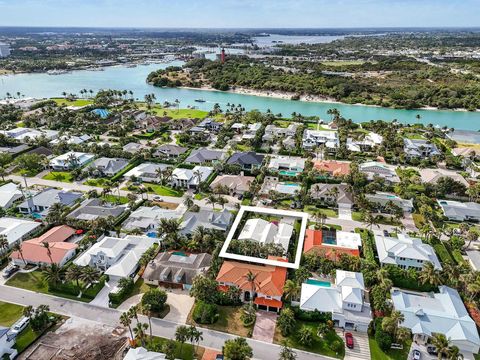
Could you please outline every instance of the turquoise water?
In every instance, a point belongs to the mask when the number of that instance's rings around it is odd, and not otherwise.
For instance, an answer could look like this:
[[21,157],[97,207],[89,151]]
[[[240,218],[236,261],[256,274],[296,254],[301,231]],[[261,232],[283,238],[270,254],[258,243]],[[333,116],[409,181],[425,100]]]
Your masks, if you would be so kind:
[[322,281],[314,279],[307,279],[306,282],[307,284],[319,286],[326,287],[331,287],[331,283],[326,281]]
[[174,255],[181,256],[189,256],[187,255],[183,252],[179,251],[175,251],[171,253]]
[[297,174],[297,172],[296,171],[292,171],[283,170],[279,171],[280,176],[281,175],[290,176],[296,176]]
[[157,238],[158,236],[156,232],[150,232],[146,234],[148,235],[147,236],[151,238]]
[[[196,90],[192,89],[158,88],[149,85],[144,81],[151,71],[173,65],[181,65],[180,60],[166,64],[154,64],[132,68],[122,67],[109,67],[102,71],[74,71],[70,73],[52,76],[47,74],[24,74],[0,76],[0,98],[4,97],[7,92],[14,94],[20,92],[26,96],[42,98],[47,97],[61,96],[62,92],[79,94],[80,89],[91,89],[95,91],[108,88],[133,91],[136,98],[143,99],[145,94],[154,93],[158,102],[180,100],[180,106],[194,105],[201,109],[210,110],[216,102],[225,107],[226,103],[240,104],[248,110],[257,109],[265,112],[268,108],[274,113],[280,113],[284,116],[289,116],[294,112],[310,116],[316,115],[328,121],[331,117],[326,112],[333,107],[338,109],[344,117],[349,118],[356,122],[382,119],[388,121],[396,119],[403,123],[419,123],[453,127],[457,129],[474,130],[480,130],[480,112],[464,112],[421,110],[403,110],[357,105],[352,105],[332,103],[319,103],[295,101],[248,95],[235,94],[226,92]],[[196,103],[194,99],[204,98],[206,103]],[[421,116],[420,120],[415,119],[417,114]]]

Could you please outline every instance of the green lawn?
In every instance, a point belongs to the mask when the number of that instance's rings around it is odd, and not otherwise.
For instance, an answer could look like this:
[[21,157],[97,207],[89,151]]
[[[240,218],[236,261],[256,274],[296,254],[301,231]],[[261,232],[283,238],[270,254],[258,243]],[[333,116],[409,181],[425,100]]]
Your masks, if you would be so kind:
[[357,221],[363,221],[362,212],[356,211],[352,211],[352,220]]
[[79,99],[72,101],[62,98],[52,98],[53,101],[59,106],[63,105],[68,106],[76,106],[78,107],[85,106],[93,104],[93,101],[88,99]]
[[338,218],[338,213],[336,210],[332,209],[315,207],[315,206],[308,205],[304,207],[304,212],[306,212],[312,214],[316,213],[317,211],[324,214],[328,217],[334,218]]
[[0,325],[5,327],[9,327],[15,323],[22,315],[23,309],[23,307],[18,305],[12,304],[10,303],[0,302]]
[[23,352],[26,348],[32,344],[38,337],[37,333],[32,329],[30,325],[28,325],[20,334],[16,339],[16,348],[18,352],[19,353]]
[[47,281],[45,280],[42,271],[37,270],[27,273],[18,273],[16,274],[6,282],[6,285],[15,287],[36,292],[58,296],[73,300],[88,302],[92,300],[83,297],[79,298],[76,296],[55,291],[49,291]]
[[183,195],[183,191],[174,189],[173,188],[161,185],[152,183],[143,183],[143,184],[148,191],[148,192],[153,193],[157,195],[164,196],[178,197],[182,197]]
[[[283,344],[284,341],[287,341],[290,347],[306,351],[342,359],[345,355],[345,348],[343,340],[336,334],[334,330],[331,331],[325,336],[324,340],[317,335],[318,323],[316,322],[306,322],[297,320],[295,330],[291,335],[285,338],[281,334],[277,326],[275,330],[274,343],[279,344]],[[312,330],[313,338],[312,345],[308,347],[301,344],[298,339],[298,331],[304,326]],[[337,354],[329,347],[336,339],[342,343],[342,351]]]
[[70,172],[58,171],[53,171],[43,176],[43,179],[47,180],[51,180],[63,182],[72,183],[74,179],[73,178]]
[[[204,348],[200,347],[198,348],[193,346],[188,342],[182,345],[178,341],[176,343],[175,359],[190,360],[194,360],[194,350],[196,350],[196,358],[201,359],[205,350]],[[151,351],[162,352],[162,346],[169,340],[167,339],[158,337],[154,337],[146,343],[146,348]]]
[[191,317],[193,311],[195,307],[194,305],[188,317],[187,323],[190,324],[195,325],[214,330],[232,334],[244,337],[249,337],[249,330],[253,327],[244,327],[242,319],[241,321],[242,307],[240,306],[218,306],[218,310],[219,314],[218,320],[213,324],[196,324]]
[[404,348],[401,350],[391,349],[386,353],[381,350],[378,345],[374,338],[369,337],[369,342],[371,354],[371,360],[407,360],[408,356],[411,345],[411,340],[409,340],[404,344]]
[[118,195],[114,194],[109,194],[105,196],[103,196],[103,199],[107,202],[115,204],[127,204],[129,201],[127,197],[121,196],[119,197]]
[[201,110],[195,109],[183,109],[163,108],[159,106],[155,106],[152,111],[159,116],[167,116],[173,119],[190,118],[194,118],[203,119],[207,117],[208,113],[209,112]]
[[108,179],[102,178],[96,178],[94,179],[89,179],[84,182],[85,185],[93,186],[98,187],[104,187],[106,182],[108,181]]

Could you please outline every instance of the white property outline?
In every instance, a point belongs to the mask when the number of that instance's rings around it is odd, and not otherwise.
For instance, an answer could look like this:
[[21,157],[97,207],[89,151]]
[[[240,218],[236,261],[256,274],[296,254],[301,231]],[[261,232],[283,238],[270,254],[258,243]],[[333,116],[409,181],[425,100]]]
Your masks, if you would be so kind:
[[[249,262],[275,266],[295,269],[299,269],[303,249],[303,245],[309,214],[304,212],[299,212],[266,208],[247,206],[241,206],[240,210],[228,234],[224,244],[220,252],[219,256],[223,258],[231,259]],[[243,217],[245,212],[250,212],[262,214],[283,216],[296,218],[302,220],[300,229],[298,242],[295,257],[295,263],[268,259],[263,259],[255,257],[228,253],[227,250],[232,240],[241,220]]]

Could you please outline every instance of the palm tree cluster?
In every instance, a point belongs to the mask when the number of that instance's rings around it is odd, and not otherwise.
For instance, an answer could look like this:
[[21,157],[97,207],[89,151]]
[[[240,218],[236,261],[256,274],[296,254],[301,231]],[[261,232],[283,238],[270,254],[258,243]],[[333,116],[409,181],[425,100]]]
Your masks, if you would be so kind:
[[89,266],[82,267],[74,264],[72,264],[65,269],[54,263],[51,264],[51,265],[43,269],[43,275],[46,281],[54,287],[61,283],[68,281],[74,283],[79,292],[79,296],[81,296],[83,290],[100,280],[102,274],[96,269]]

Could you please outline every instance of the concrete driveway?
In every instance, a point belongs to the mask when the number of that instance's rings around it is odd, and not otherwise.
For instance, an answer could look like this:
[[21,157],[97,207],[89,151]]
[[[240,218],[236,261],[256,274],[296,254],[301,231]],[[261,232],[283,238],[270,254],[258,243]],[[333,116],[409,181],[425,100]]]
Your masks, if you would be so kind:
[[113,291],[116,287],[118,283],[118,280],[110,280],[109,282],[105,283],[105,286],[100,291],[95,298],[89,304],[94,305],[102,307],[109,307],[109,293]]
[[262,341],[270,343],[273,343],[274,333],[275,333],[276,321],[278,316],[276,313],[264,311],[256,311],[256,320],[255,325],[252,336],[253,339]]
[[178,323],[185,324],[187,320],[189,314],[194,303],[194,298],[190,296],[188,292],[186,291],[174,289],[166,289],[168,295],[167,299],[167,303],[170,307],[169,313],[165,316],[164,320],[172,321]]
[[[354,348],[350,349],[345,346],[345,355],[344,360],[369,360],[371,357],[369,344],[368,337],[367,333],[351,331],[344,331],[352,333],[353,338],[354,342]],[[339,337],[341,337],[345,342],[345,336],[343,331],[339,329],[335,329]]]

